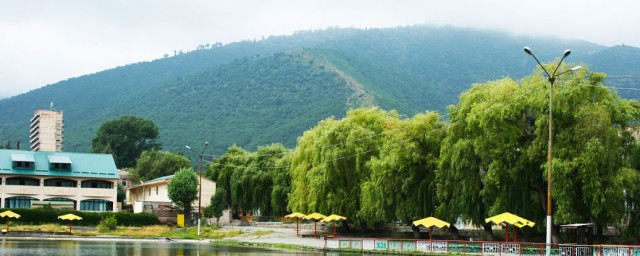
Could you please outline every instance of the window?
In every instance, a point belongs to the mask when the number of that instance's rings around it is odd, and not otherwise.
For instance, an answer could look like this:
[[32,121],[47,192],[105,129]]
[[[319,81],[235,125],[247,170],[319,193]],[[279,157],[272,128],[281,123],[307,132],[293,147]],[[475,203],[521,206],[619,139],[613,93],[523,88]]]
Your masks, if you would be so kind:
[[104,188],[109,189],[113,188],[113,183],[108,181],[94,180],[87,180],[81,182],[81,187],[84,188]]
[[77,181],[70,180],[64,179],[48,179],[44,181],[44,186],[63,187],[77,187]]
[[12,185],[31,186],[40,186],[40,181],[41,180],[32,178],[24,177],[16,177],[14,178],[7,178],[6,181],[6,185]]
[[15,197],[10,197],[5,199],[5,205],[4,203],[5,208],[31,208],[31,201],[38,201],[37,199],[30,197],[22,196],[19,196]]
[[155,192],[157,196],[159,194],[158,189],[159,191],[159,187],[155,187]]
[[59,197],[56,197],[52,198],[45,199],[42,201],[49,201],[66,202],[73,202],[73,208],[76,209],[76,201],[68,198]]
[[34,164],[33,162],[21,161],[14,161],[13,164],[14,164],[14,168],[16,169],[33,170],[34,168]]
[[71,165],[67,163],[52,163],[51,166],[51,170],[69,171],[71,170]]
[[97,199],[87,199],[89,200],[85,200],[81,201],[80,206],[80,210],[83,211],[96,211],[100,212],[109,211],[113,211],[113,202],[105,200]]
[[150,197],[151,193],[151,188],[148,188],[148,194]]

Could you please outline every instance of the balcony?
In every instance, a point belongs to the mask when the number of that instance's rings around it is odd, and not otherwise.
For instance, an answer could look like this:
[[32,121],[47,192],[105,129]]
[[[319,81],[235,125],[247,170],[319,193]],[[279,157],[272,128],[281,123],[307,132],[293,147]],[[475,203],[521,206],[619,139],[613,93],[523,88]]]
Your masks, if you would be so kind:
[[35,126],[31,128],[29,133],[32,134],[36,131],[39,131],[39,126]]
[[117,193],[116,189],[102,188],[81,188],[77,189],[78,193],[77,194],[85,197],[98,198],[115,198],[117,194]]
[[2,190],[5,195],[20,195],[35,196],[39,195],[42,187],[36,186],[13,185],[12,185],[4,185]]

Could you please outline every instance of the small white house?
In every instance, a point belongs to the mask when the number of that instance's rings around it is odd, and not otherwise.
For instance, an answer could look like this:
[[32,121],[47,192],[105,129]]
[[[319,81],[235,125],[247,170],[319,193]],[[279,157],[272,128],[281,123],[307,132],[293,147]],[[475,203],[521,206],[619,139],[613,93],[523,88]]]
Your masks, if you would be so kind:
[[[173,208],[173,204],[168,195],[168,187],[174,175],[169,175],[146,181],[137,185],[128,187],[126,194],[126,203],[133,205],[133,212],[136,213],[145,212],[152,213],[156,213],[160,210],[168,210]],[[202,177],[202,197],[201,204],[203,209],[209,206],[211,197],[215,194],[216,188],[216,182]],[[192,205],[194,212],[198,213],[199,200],[195,200]],[[220,221],[220,223],[228,223],[228,216],[223,216]],[[224,213],[228,215],[228,211]]]

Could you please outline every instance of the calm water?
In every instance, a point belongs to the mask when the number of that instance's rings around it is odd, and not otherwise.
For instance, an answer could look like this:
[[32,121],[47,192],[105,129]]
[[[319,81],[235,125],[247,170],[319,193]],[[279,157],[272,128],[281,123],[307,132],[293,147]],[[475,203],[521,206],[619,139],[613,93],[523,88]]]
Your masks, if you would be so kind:
[[255,255],[299,255],[304,256],[319,255],[355,255],[353,254],[343,254],[331,253],[327,254],[320,252],[298,251],[263,248],[223,246],[199,243],[161,242],[145,242],[141,241],[121,242],[96,241],[50,240],[13,240],[10,238],[0,238],[0,255],[46,255],[50,256],[59,255],[111,255],[115,256],[126,255],[164,256],[185,255]]

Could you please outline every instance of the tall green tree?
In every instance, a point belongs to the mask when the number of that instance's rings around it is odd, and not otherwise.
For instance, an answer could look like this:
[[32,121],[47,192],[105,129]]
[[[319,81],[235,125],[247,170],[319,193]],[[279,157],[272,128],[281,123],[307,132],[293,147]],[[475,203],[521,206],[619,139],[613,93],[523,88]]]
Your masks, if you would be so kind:
[[182,155],[176,154],[167,151],[149,150],[143,152],[136,162],[135,168],[132,171],[138,181],[144,181],[164,176],[173,174],[177,171],[183,168],[187,168],[191,166],[189,159]]
[[[521,80],[520,85],[509,78],[477,85],[460,96],[460,103],[449,108],[451,122],[448,135],[442,146],[440,167],[436,174],[439,201],[438,215],[452,221],[460,216],[482,226],[484,217],[507,211],[541,222],[546,214],[546,156],[548,140],[548,105],[549,85],[546,78],[538,71],[532,75]],[[638,120],[640,107],[637,101],[624,100],[608,88],[602,85],[606,75],[585,70],[558,78],[554,92],[554,130],[552,186],[554,224],[577,222],[595,222],[601,227],[618,222],[624,211],[623,185],[620,181],[624,152],[633,140],[627,128]]]
[[159,133],[158,128],[151,120],[147,120],[141,117],[133,116],[122,116],[122,117],[104,122],[97,131],[96,135],[92,141],[92,152],[97,153],[109,153],[113,154],[117,168],[131,167],[135,166],[136,159],[140,156],[143,151],[160,149],[160,145],[157,141]]
[[361,189],[361,208],[358,216],[370,222],[386,222],[400,220],[406,223],[428,216],[435,211],[436,197],[435,172],[438,165],[441,143],[446,134],[445,123],[441,121],[438,114],[432,112],[425,114],[420,114],[410,119],[402,120],[390,119],[378,157],[374,155],[367,165],[371,172],[370,179],[363,183]]
[[383,144],[383,134],[388,126],[392,126],[390,118],[397,118],[397,113],[389,113],[376,108],[362,108],[349,111],[344,119],[338,120],[331,118],[319,122],[317,126],[305,132],[298,140],[298,145],[291,157],[291,173],[292,181],[291,193],[289,197],[289,208],[294,211],[309,212],[334,213],[350,217],[354,221],[364,223],[369,222],[368,215],[360,215],[362,193],[370,193],[362,190],[362,184],[370,179],[370,171],[367,167],[367,163],[373,156],[377,156]]
[[624,193],[626,205],[626,211],[622,222],[626,223],[625,236],[636,239],[629,242],[632,243],[638,243],[640,238],[640,144],[636,142],[630,149],[627,155],[627,164],[628,168],[623,169],[619,178],[624,185]]
[[290,178],[288,170],[290,150],[280,144],[273,144],[267,146],[259,147],[256,152],[248,152],[237,146],[232,146],[225,155],[217,159],[207,167],[207,176],[217,182],[219,186],[228,189],[229,193],[225,201],[233,208],[235,212],[244,214],[254,210],[259,210],[264,215],[281,215],[287,212],[287,196],[290,190]]
[[176,172],[169,184],[168,191],[168,195],[172,202],[180,209],[184,211],[185,216],[191,216],[192,207],[192,203],[198,198],[198,176],[195,171],[191,168],[184,168]]
[[225,200],[226,196],[226,192],[227,193],[225,189],[221,187],[219,187],[218,189],[217,187],[215,194],[211,197],[210,201],[211,215],[216,218],[216,224],[218,224],[219,220],[219,219],[223,214],[224,210],[228,209],[228,205]]

